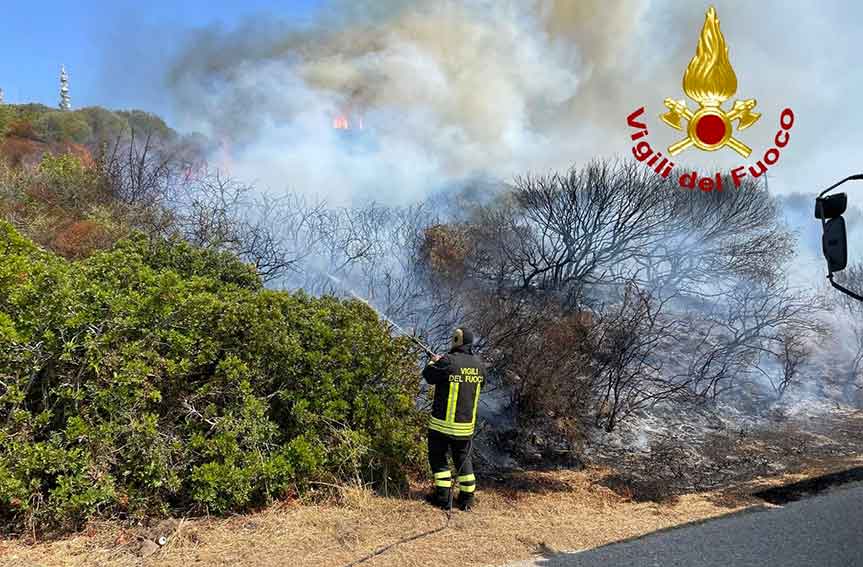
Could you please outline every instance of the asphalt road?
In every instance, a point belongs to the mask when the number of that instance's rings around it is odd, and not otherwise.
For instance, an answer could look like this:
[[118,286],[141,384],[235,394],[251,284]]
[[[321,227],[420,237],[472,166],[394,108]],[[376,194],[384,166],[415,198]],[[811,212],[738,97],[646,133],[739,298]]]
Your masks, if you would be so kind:
[[788,567],[840,567],[863,566],[863,483],[858,482],[837,487],[823,493],[777,507],[752,509],[713,520],[649,534],[640,538],[580,552],[561,554],[532,561],[513,563],[508,567],[608,567],[617,566],[638,567],[642,566],[721,567],[775,566]]

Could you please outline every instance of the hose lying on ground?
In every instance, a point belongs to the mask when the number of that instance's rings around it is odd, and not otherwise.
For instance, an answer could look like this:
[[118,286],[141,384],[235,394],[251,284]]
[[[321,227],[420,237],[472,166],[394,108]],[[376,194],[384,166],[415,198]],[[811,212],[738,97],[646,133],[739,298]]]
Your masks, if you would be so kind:
[[[449,494],[448,498],[449,506],[446,512],[446,520],[444,525],[412,536],[407,537],[387,545],[379,548],[373,552],[346,565],[343,567],[354,567],[384,553],[390,549],[399,545],[406,543],[437,533],[447,529],[450,523],[452,514],[452,483],[449,488]],[[470,456],[472,449],[472,444],[473,440],[472,437],[468,444],[467,455]],[[456,477],[460,476],[463,466],[467,459],[464,459],[456,474]]]

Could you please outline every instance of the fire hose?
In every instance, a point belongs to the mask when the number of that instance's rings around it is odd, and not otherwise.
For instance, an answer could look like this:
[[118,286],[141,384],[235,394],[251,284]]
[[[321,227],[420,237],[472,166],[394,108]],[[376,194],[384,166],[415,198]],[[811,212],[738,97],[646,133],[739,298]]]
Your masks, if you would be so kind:
[[[438,527],[421,533],[406,537],[387,545],[381,547],[365,556],[345,565],[344,567],[354,567],[382,554],[395,547],[446,530],[450,524],[452,513],[452,504],[453,500],[452,493],[452,483],[449,488],[448,501],[448,505],[446,511],[446,520],[444,525]],[[462,471],[463,466],[467,459],[466,457],[459,467],[456,476],[460,476]],[[472,444],[473,440],[472,437],[468,443],[467,454],[469,456],[472,449]]]
[[340,279],[328,273],[324,274],[331,280],[350,293],[352,297],[365,304],[377,313],[381,318],[385,320],[397,330],[401,334],[409,339],[422,349],[425,353],[431,357],[436,357],[437,355],[433,350],[422,342],[415,336],[407,331],[372,305],[368,300],[362,297],[353,290],[345,286]]
[[[344,566],[345,567],[354,567],[382,554],[394,547],[443,531],[449,527],[452,515],[453,487],[451,483],[449,488],[445,522],[442,526],[403,538],[390,544],[383,546],[368,554]],[[342,284],[341,280],[330,274],[326,274],[327,277],[349,292],[354,298],[364,303],[376,312],[382,318],[388,322],[404,336],[410,340],[432,358],[438,356],[435,352],[412,334],[407,333],[401,326],[375,308],[370,302]],[[466,457],[457,469],[456,477],[460,476],[467,457]],[[472,449],[473,438],[468,442],[467,455],[469,456]]]

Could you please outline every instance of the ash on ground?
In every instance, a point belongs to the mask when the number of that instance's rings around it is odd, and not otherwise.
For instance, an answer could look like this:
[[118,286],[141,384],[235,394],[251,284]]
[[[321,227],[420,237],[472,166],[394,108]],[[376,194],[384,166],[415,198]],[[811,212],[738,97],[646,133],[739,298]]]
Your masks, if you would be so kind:
[[673,498],[681,494],[719,489],[766,476],[800,472],[812,467],[863,454],[863,411],[833,401],[789,398],[754,412],[737,404],[719,403],[708,406],[669,404],[656,406],[635,416],[610,433],[600,430],[591,431],[584,453],[587,462],[608,467],[616,471],[603,481],[610,488],[633,499],[659,501]]
[[475,441],[474,452],[477,469],[487,478],[503,479],[514,472],[555,468],[578,469],[586,465],[605,467],[613,471],[601,481],[617,493],[638,501],[665,501],[687,493],[715,490],[740,484],[761,477],[800,472],[863,455],[863,410],[826,397],[817,399],[802,393],[788,392],[783,399],[768,403],[745,395],[731,401],[697,404],[663,402],[630,416],[611,432],[592,426],[579,428],[580,436],[572,438],[560,433],[568,427],[554,427],[549,420],[516,424],[515,416],[498,399],[487,415]]

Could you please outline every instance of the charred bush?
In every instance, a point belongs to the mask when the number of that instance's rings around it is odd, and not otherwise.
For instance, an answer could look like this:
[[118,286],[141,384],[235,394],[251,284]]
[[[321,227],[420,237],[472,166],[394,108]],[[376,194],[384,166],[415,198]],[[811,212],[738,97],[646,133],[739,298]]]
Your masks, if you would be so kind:
[[581,457],[584,441],[584,435],[579,420],[555,419],[522,420],[518,428],[496,431],[491,440],[497,447],[525,466],[538,467],[557,467],[580,468],[584,465]]
[[466,258],[470,250],[469,246],[470,234],[466,228],[458,226],[438,224],[425,229],[421,246],[422,261],[428,265],[432,273],[445,278],[450,281],[463,279],[467,268],[466,263]]
[[513,345],[510,350],[512,360],[508,368],[513,376],[512,385],[513,401],[518,408],[521,416],[541,416],[552,418],[583,415],[590,402],[590,384],[587,378],[588,360],[588,347],[590,343],[590,329],[581,324],[577,316],[571,315],[550,319],[528,336],[522,337],[519,345]]
[[598,405],[595,414],[595,424],[611,432],[619,421],[646,404],[669,398],[678,391],[677,385],[666,381],[662,374],[662,361],[657,352],[666,340],[673,340],[679,325],[676,320],[661,315],[663,303],[638,287],[633,281],[625,287],[621,302],[606,310],[596,324],[592,352],[590,382],[592,394]]

